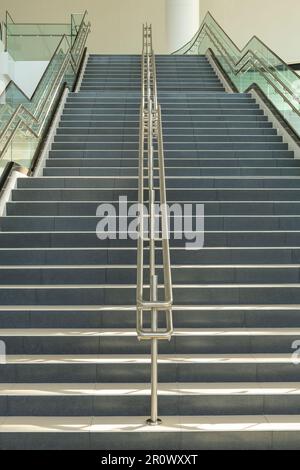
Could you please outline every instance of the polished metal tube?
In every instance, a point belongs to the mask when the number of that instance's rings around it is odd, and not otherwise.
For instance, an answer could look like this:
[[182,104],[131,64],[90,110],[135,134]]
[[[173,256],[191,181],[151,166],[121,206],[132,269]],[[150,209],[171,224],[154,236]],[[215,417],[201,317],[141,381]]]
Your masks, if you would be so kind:
[[[161,115],[160,108],[158,104],[155,61],[152,44],[152,26],[144,25],[143,30],[143,43],[141,77],[141,94],[139,156],[139,181],[138,186],[139,194],[138,201],[140,205],[140,215],[137,261],[137,335],[139,340],[151,340],[151,416],[146,422],[151,425],[156,425],[161,423],[158,417],[158,340],[170,340],[173,332],[172,306],[173,298],[168,233],[168,225],[166,205],[166,193]],[[148,227],[149,275],[149,300],[144,299],[144,291],[147,286],[144,285],[144,253],[145,245],[144,222],[146,213],[143,202],[147,202]],[[158,239],[162,243],[163,259],[163,285],[164,299],[159,301],[158,288],[158,279],[156,269],[156,246]],[[159,186],[156,193],[156,177],[154,171],[155,164],[154,159],[156,145],[157,146],[159,175]],[[158,329],[158,312],[164,312],[166,319],[166,329]],[[144,327],[144,315],[145,311],[150,312],[151,325],[149,329]],[[156,196],[160,196],[158,202],[165,205],[160,214],[156,215]],[[161,217],[161,230],[162,236],[156,235],[156,217]],[[146,177],[147,183],[143,184]]]

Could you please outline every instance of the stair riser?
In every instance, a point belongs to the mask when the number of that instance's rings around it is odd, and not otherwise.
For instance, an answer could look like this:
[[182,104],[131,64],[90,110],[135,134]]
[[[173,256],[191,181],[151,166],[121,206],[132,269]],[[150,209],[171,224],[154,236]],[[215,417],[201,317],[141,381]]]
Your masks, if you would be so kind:
[[[125,76],[131,75],[138,79],[141,79],[141,74],[139,69],[135,67],[128,68],[124,66],[114,68],[110,66],[104,67],[99,66],[99,67],[94,66],[88,63],[85,71],[84,78],[89,78],[94,76],[99,77],[119,77],[120,75]],[[213,70],[208,68],[203,68],[203,72],[199,72],[199,70],[194,70],[190,69],[186,75],[183,69],[181,74],[179,69],[177,72],[177,77],[181,77],[184,79],[193,76],[200,78],[202,75],[207,76],[211,76],[216,79],[216,76]],[[159,74],[161,78],[168,76],[168,72],[162,70]]]
[[[36,288],[31,286],[25,287],[13,287],[8,288],[4,286],[0,288],[0,301],[2,305],[47,305],[51,306],[64,305],[76,305],[80,306],[91,305],[135,305],[136,291],[134,286],[128,287],[124,285],[111,288],[106,287],[66,286],[63,288],[58,288],[54,286],[50,288],[44,286],[40,288]],[[285,285],[279,286],[275,285],[271,286],[256,285],[243,287],[243,286],[193,286],[186,285],[181,287],[175,285],[173,290],[174,292],[174,302],[180,305],[248,305],[260,304],[265,305],[271,304],[278,305],[286,304],[293,305],[300,303],[300,289],[297,285],[289,287]]]
[[[62,248],[83,247],[81,248],[118,247],[136,247],[136,240],[99,240],[94,233],[79,233],[73,232],[71,238],[69,232],[61,233],[55,232],[51,233],[47,232],[43,233],[30,232],[10,233],[0,233],[1,248],[31,247],[34,248]],[[277,247],[299,247],[299,232],[279,232],[274,233],[268,232],[254,233],[249,232],[241,233],[228,232],[224,234],[215,232],[209,233],[205,232],[205,247]],[[183,248],[192,241],[174,239],[171,233],[170,246]]]
[[[286,189],[293,188],[299,190],[300,177],[290,177],[285,179],[279,178],[240,178],[207,178],[203,177],[195,178],[191,177],[186,179],[180,176],[166,177],[166,183],[167,189],[175,187],[184,188],[185,184],[189,189],[195,187],[197,190],[213,188],[221,189],[226,188],[232,189],[237,188],[247,190],[247,188],[258,188],[262,190],[271,190],[274,188]],[[21,177],[18,181],[18,189],[40,189],[53,188],[58,189],[79,188],[77,189],[88,188],[96,189],[104,187],[113,188],[124,187],[135,188],[137,185],[138,178],[134,177],[128,178],[119,176],[108,178],[60,178],[45,178],[47,177],[30,179]],[[154,177],[154,182],[158,186],[157,172]]]
[[[136,267],[133,263],[131,268],[81,268],[47,268],[39,269],[27,267],[26,269],[20,268],[0,270],[0,285],[30,285],[41,284],[48,285],[99,284],[136,284]],[[177,267],[173,263],[172,279],[175,284],[193,284],[196,282],[203,285],[210,284],[219,284],[226,286],[226,284],[275,284],[286,283],[295,284],[300,283],[300,268],[296,267],[292,268],[281,268],[277,267],[271,268],[224,268],[203,268],[199,267],[189,268]],[[161,268],[157,268],[157,274],[159,282],[163,283],[163,273]],[[149,282],[148,270],[145,270],[144,275],[145,284]]]
[[[242,115],[253,116],[262,116],[263,112],[258,109],[246,109],[244,110],[211,108],[205,109],[199,106],[199,109],[193,110],[178,109],[168,110],[162,109],[162,115],[164,122],[168,122],[170,120],[198,120],[200,116],[220,115],[229,116],[238,116]],[[139,116],[139,109],[124,109],[114,110],[99,108],[94,109],[81,107],[69,110],[65,109],[62,116],[65,120],[79,119],[83,117],[89,116],[91,120],[102,120],[104,115],[108,119],[119,119],[124,116],[129,120],[136,120],[137,116]]]
[[[86,355],[103,354],[150,354],[149,342],[139,342],[136,337],[127,338],[116,334],[115,336],[99,337],[95,336],[83,337],[70,337],[66,336],[56,337],[37,337],[33,336],[25,337],[8,337],[0,335],[0,340],[4,341],[6,346],[6,353],[10,355],[31,354],[82,354]],[[162,342],[159,349],[161,354],[260,354],[258,353],[286,354],[293,353],[292,345],[294,341],[299,341],[299,335],[277,336],[275,331],[272,336],[261,337],[255,336],[251,337],[236,334],[234,337],[224,337],[215,335],[200,337],[190,335],[186,337],[173,337],[171,342]]]
[[97,167],[100,169],[104,168],[111,167],[118,169],[122,171],[123,168],[138,168],[138,161],[136,157],[132,158],[123,158],[121,159],[117,157],[105,158],[73,158],[67,157],[69,158],[62,158],[48,159],[46,162],[46,169],[50,167],[63,167],[67,168],[78,167]]
[[[105,243],[103,240],[100,247],[93,249],[71,249],[67,250],[51,249],[38,249],[32,250],[24,248],[10,249],[1,250],[0,255],[0,265],[4,266],[11,265],[24,265],[28,266],[41,265],[57,265],[58,261],[62,265],[73,265],[124,264],[136,266],[136,246],[130,248],[118,248],[118,241],[114,249],[104,248]],[[211,248],[199,250],[171,249],[171,262],[173,266],[180,264],[187,265],[238,265],[285,264],[300,264],[300,250],[296,248],[278,248],[274,249],[254,248],[244,248],[232,249],[228,248],[223,250]],[[157,262],[162,264],[161,251],[157,252]],[[145,262],[148,262],[147,252],[145,250]]]
[[[257,159],[251,158],[234,158],[230,159],[220,158],[211,159],[185,158],[184,162],[179,158],[165,158],[165,165],[166,171],[175,171],[179,168],[187,171],[191,168],[196,171],[202,169],[214,171],[220,168],[225,171],[247,171],[248,167],[252,171],[257,171],[259,177],[261,172],[265,169],[273,171],[280,171],[279,169],[290,171],[298,171],[298,162],[290,158]],[[58,158],[46,160],[46,169],[52,167],[56,168],[63,167],[66,169],[91,167],[100,169],[110,167],[119,168],[121,172],[123,168],[131,167],[138,168],[138,161],[136,157],[132,158],[124,158],[120,159],[116,157],[107,158],[103,157],[95,158]],[[229,173],[228,177],[236,175]]]
[[[208,310],[200,309],[195,308],[194,310],[173,310],[173,320],[175,328],[278,328],[300,328],[300,311],[296,309],[284,310],[277,309],[275,310],[265,308],[261,311],[256,308],[243,310],[243,308],[235,310],[228,308],[225,311],[221,309]],[[136,328],[136,313],[133,306],[131,311],[112,311],[111,309],[106,311],[71,311],[52,310],[32,311],[28,310],[22,311],[0,311],[1,328],[117,328],[129,328],[133,330]],[[159,326],[164,327],[163,320],[159,320]],[[145,326],[149,326],[149,322],[145,321]]]
[[[192,86],[220,86],[221,84],[220,80],[214,76],[209,75],[205,75],[201,77],[193,75],[189,75],[184,77],[177,76],[168,78],[165,74],[157,76],[157,84],[160,88],[166,86],[170,86],[172,89],[172,85],[187,86],[187,87]],[[87,75],[85,75],[82,81],[82,87],[89,86],[94,87],[97,89],[103,85],[120,85],[125,87],[134,85],[141,86],[141,77],[134,76],[130,72],[129,76],[127,72],[120,71],[119,76],[115,76],[110,74],[105,77],[102,76],[94,78]]]
[[[133,189],[129,190],[124,194],[125,185],[122,189],[78,189],[51,189],[51,192],[44,189],[20,189],[12,191],[12,201],[55,201],[59,200],[64,201],[99,201],[99,204],[104,201],[118,201],[119,197],[127,194],[128,200],[137,201],[137,190]],[[300,201],[300,191],[296,189],[241,189],[212,189],[194,190],[190,191],[182,185],[185,191],[185,201],[235,201],[239,202],[246,201],[269,201],[273,200],[284,201]],[[177,190],[169,190],[168,193],[170,200],[177,201],[181,201],[182,197]]]
[[[0,223],[0,231],[21,231],[34,232],[45,231],[49,232],[62,231],[75,231],[100,232],[104,222],[100,224],[104,218],[84,216],[78,217],[50,216],[46,217],[38,216],[29,216],[25,217],[17,216],[6,216]],[[198,231],[203,230],[205,225],[205,231],[272,231],[300,231],[300,217],[292,216],[270,216],[266,217],[246,216],[234,217],[228,216],[224,217],[220,216],[209,216],[205,215],[203,225],[198,222]],[[192,229],[197,230],[196,219],[187,217],[182,221],[181,217],[176,220],[170,217],[170,230],[184,235],[183,223],[189,224],[189,234]],[[126,230],[129,223],[134,222],[137,217],[131,218],[123,218],[125,223],[124,228]],[[114,224],[114,218],[112,218],[112,224]]]
[[[125,84],[121,83],[123,84],[117,85],[90,86],[86,85],[86,86],[82,85],[80,91],[92,91],[96,90],[101,91],[122,91],[131,90],[136,92],[140,91],[140,84],[135,85]],[[202,92],[200,91],[207,92],[221,92],[225,91],[223,87],[218,85],[214,86],[201,86],[200,84],[197,86],[174,86],[166,84],[167,85],[159,87],[163,90],[170,91],[168,90],[179,91],[195,91]]]
[[[17,396],[0,397],[0,410],[1,416],[107,416],[150,416],[150,396],[105,396],[97,397],[89,396],[81,396],[29,397]],[[300,395],[287,398],[280,396],[266,396],[262,395],[254,396],[226,396],[220,395],[210,396],[197,396],[193,397],[188,396],[159,396],[159,403],[160,415],[173,416],[181,415],[186,416],[231,415],[290,414],[296,414],[300,406]]]
[[[111,383],[150,383],[150,364],[139,364],[134,362],[130,364],[87,364],[81,363],[51,364],[12,364],[0,365],[0,383]],[[267,364],[247,363],[237,364],[224,362],[217,364],[212,363],[196,364],[184,361],[180,363],[165,363],[159,364],[158,375],[160,383],[173,382],[198,382],[202,383],[211,382],[289,382],[300,382],[300,368],[292,364],[275,363]]]
[[[241,143],[245,144],[252,143],[282,143],[282,137],[274,135],[266,136],[250,136],[252,137],[233,135],[234,136],[218,135],[213,136],[209,135],[205,136],[166,135],[164,135],[164,143],[173,145],[178,144],[183,145],[184,142],[189,143],[199,143],[206,142],[214,143],[218,142],[225,143]],[[125,143],[138,144],[139,142],[139,135],[125,135],[125,136],[121,135],[102,136],[96,135],[56,135],[54,139],[55,143],[82,143],[83,137],[85,142],[111,143],[115,143],[119,142],[123,144]]]
[[[182,128],[180,130],[172,128],[165,129],[164,135],[172,135],[176,136],[184,134],[188,136],[217,135],[221,134],[230,136],[235,135],[241,135],[246,136],[253,135],[276,135],[276,130],[271,127],[268,123],[262,123],[258,128],[257,123],[247,123],[247,127],[244,125],[241,126],[235,121],[234,126],[230,127],[223,126],[216,124],[212,124],[201,128],[201,126]],[[99,136],[116,135],[138,135],[138,129],[126,126],[126,122],[124,125],[116,125],[107,128],[98,126],[97,128],[89,127],[78,128],[66,127],[61,127],[57,129],[57,135],[95,135]]]
[[[40,433],[18,433],[12,432],[2,433],[0,444],[2,449],[9,450],[95,450],[106,450],[145,450],[154,449],[158,451],[174,449],[175,451],[184,450],[239,450],[296,450],[300,448],[299,442],[300,438],[298,431],[284,431],[280,432],[266,431],[222,431],[218,432],[208,431],[180,432],[170,432],[166,431],[149,433],[145,432],[128,432],[124,431],[120,432],[114,431],[113,440],[110,432],[62,432],[56,433],[52,431]],[[141,421],[141,425],[144,425],[145,417]]]
[[[257,159],[258,156],[258,152],[254,150],[245,150],[241,151],[221,150],[210,150],[204,151],[198,150],[165,150],[165,158],[180,158],[187,160],[190,158],[207,159],[208,157],[212,158],[218,158],[218,160],[236,158],[249,158]],[[110,156],[113,158],[119,157],[120,158],[137,158],[138,154],[138,150],[125,150],[119,151],[106,149],[108,150],[87,150],[83,151],[79,150],[53,150],[49,152],[49,158],[93,158],[102,157],[107,158]],[[260,159],[287,158],[292,158],[293,154],[292,152],[283,150],[261,150],[259,153]]]
[[[288,150],[287,144],[279,143],[229,143],[184,143],[180,144],[174,143],[166,143],[164,147],[165,151],[172,150],[174,151],[179,150],[187,151],[196,150],[272,150]],[[116,150],[120,151],[125,150],[133,150],[138,151],[139,147],[138,143],[126,143],[122,142],[118,143],[96,142],[83,143],[73,142],[68,142],[64,143],[55,143],[51,146],[53,150],[75,150],[73,151],[82,150]]]
[[[203,128],[203,129],[212,128],[235,128],[233,129],[242,128],[246,128],[250,129],[257,128],[272,128],[271,123],[265,120],[263,116],[256,118],[252,116],[237,117],[231,116],[226,117],[214,115],[208,121],[207,116],[203,116],[203,119],[198,118],[197,120],[189,121],[180,120],[174,121],[164,121],[163,126],[164,132],[172,132],[169,130],[176,128],[176,129],[180,128],[188,131],[192,129]],[[136,131],[138,128],[138,120],[130,121],[129,120],[120,118],[119,120],[112,120],[108,121],[107,119],[90,121],[90,119],[84,120],[62,120],[60,123],[60,129],[63,129],[64,134],[66,128],[74,127],[82,129],[95,127],[98,128],[108,128],[110,132],[112,127],[127,128],[133,127]]]
[[82,136],[91,135],[103,136],[106,138],[109,134],[109,136],[120,135],[126,135],[138,136],[138,127],[129,127],[125,124],[115,125],[112,127],[99,127],[95,128],[91,127],[90,128],[86,127],[81,128],[73,127],[58,127],[56,131],[57,135],[63,134],[64,135],[84,135]]
[[[270,216],[283,215],[300,215],[300,203],[292,202],[287,203],[257,202],[244,203],[240,202],[220,203],[204,202],[206,216],[222,215],[225,216],[244,216],[248,215],[255,216],[266,215]],[[11,202],[7,204],[6,212],[8,216],[87,216],[95,216],[99,203],[97,202],[75,202],[65,203],[61,202],[51,203],[52,202],[16,203]],[[184,203],[180,203],[180,207],[184,210]],[[169,201],[169,205],[173,205],[173,201]],[[129,200],[127,204],[132,204]]]
[[[259,111],[259,108],[255,105],[251,103],[247,104],[221,104],[217,103],[207,104],[198,103],[200,104],[188,105],[177,104],[172,106],[168,104],[164,105],[163,112],[166,114],[171,114],[180,115],[184,114],[191,115],[196,115],[206,113],[215,114],[219,112],[225,112],[243,114],[251,113]],[[87,103],[83,102],[73,102],[65,104],[64,113],[65,115],[80,114],[91,114],[126,115],[131,114],[138,115],[140,111],[139,103],[100,103]]]
[[[211,96],[210,94],[206,94],[201,97],[196,95],[194,98],[180,98],[180,95],[167,98],[165,94],[160,96],[159,102],[164,109],[185,108],[191,109],[195,108],[204,109],[210,109],[211,107],[240,108],[257,107],[255,100],[250,98],[244,98],[237,95],[232,95],[232,98],[228,99],[228,95]],[[124,107],[134,107],[139,110],[140,105],[140,101],[139,97],[128,96],[124,96],[124,93],[117,98],[112,92],[111,96],[99,95],[94,96],[94,94],[81,92],[75,95],[70,94],[66,101],[66,109],[69,107],[75,107],[88,106],[89,108],[98,107],[107,107],[110,109]]]
[[[171,85],[175,82],[181,82],[185,84],[195,82],[198,86],[204,84],[208,81],[211,81],[223,85],[222,84],[219,78],[213,71],[209,65],[204,65],[200,67],[189,65],[186,68],[169,66],[165,68],[160,68],[159,72],[156,74],[156,78],[159,90],[163,90],[162,85]],[[133,78],[134,82],[141,83],[141,70],[140,66],[133,66],[129,67],[116,65],[112,66],[100,65],[102,66],[91,65],[87,65],[83,78],[82,83],[92,81],[96,91],[103,82],[105,83],[110,79],[113,83],[118,82],[125,85],[129,85],[128,79]],[[165,91],[173,91],[171,86]],[[83,91],[82,86],[80,91]]]
[[[223,113],[215,112],[215,114],[205,113],[192,116],[183,114],[181,115],[177,115],[169,114],[164,116],[164,129],[175,124],[180,123],[186,127],[190,127],[190,125],[195,125],[199,122],[203,122],[211,121],[218,122],[220,121],[225,122],[236,121],[234,120],[249,122],[266,122],[267,118],[259,113],[258,112],[245,114],[230,112]],[[108,122],[111,126],[113,122],[120,122],[124,121],[128,125],[133,123],[138,124],[139,114],[134,115],[130,114],[125,115],[119,114],[114,114],[110,115],[104,114],[74,114],[66,114],[62,115],[60,123],[61,126],[68,125],[71,123],[80,123],[84,126],[87,121],[88,126],[97,123]]]
[[[205,97],[208,93],[201,97],[197,96],[193,99],[183,99],[179,96],[175,96],[169,99],[161,96],[159,101],[163,109],[188,109],[200,109],[200,110],[213,108],[228,109],[259,109],[259,107],[253,99],[246,98],[242,99],[234,96],[232,100],[225,97]],[[131,96],[125,97],[121,96],[117,98],[113,95],[108,97],[102,96],[94,97],[87,93],[85,97],[81,92],[77,97],[72,97],[67,99],[65,109],[76,108],[81,108],[82,107],[87,109],[100,108],[105,108],[109,110],[113,109],[132,108],[139,110],[140,100]],[[198,73],[196,77],[200,77]]]
[[[266,175],[266,177],[271,176],[300,176],[300,169],[281,169],[283,168],[275,169],[276,168],[270,169],[231,169],[227,168],[215,169],[208,169],[206,170],[192,167],[190,168],[170,169],[166,168],[166,176],[176,176],[179,174],[183,176],[258,176]],[[44,176],[138,176],[138,169],[136,168],[96,168],[92,166],[93,162],[91,162],[91,165],[83,168],[79,166],[74,165],[74,168],[58,167],[46,168],[42,171]]]
[[129,177],[134,176],[138,176],[138,169],[132,168],[126,168],[122,169],[114,168],[107,169],[103,168],[59,168],[47,168],[43,170],[43,176],[127,176]]

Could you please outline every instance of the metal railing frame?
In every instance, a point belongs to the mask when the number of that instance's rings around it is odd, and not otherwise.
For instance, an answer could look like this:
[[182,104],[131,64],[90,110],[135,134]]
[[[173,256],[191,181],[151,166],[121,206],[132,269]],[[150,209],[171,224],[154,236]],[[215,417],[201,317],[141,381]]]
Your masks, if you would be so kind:
[[[230,77],[230,73],[237,77],[244,75],[250,69],[259,73],[264,80],[272,87],[275,93],[279,95],[296,115],[300,118],[300,112],[293,102],[298,101],[295,94],[295,90],[289,86],[276,74],[277,70],[274,65],[266,63],[263,58],[259,57],[255,50],[251,49],[250,45],[252,40],[250,40],[242,51],[236,45],[229,37],[220,25],[215,20],[210,13],[208,13],[199,30],[191,41],[173,54],[180,54],[182,50],[185,55],[199,50],[199,46],[206,35],[215,47],[229,69],[229,73],[224,70]],[[217,32],[216,29],[217,27],[226,37],[237,51],[235,57],[227,50]],[[267,46],[258,38],[255,36],[251,39],[256,39],[277,58],[279,62],[290,68],[286,63],[281,59]],[[208,24],[206,18],[208,18],[214,21],[214,27]],[[291,128],[299,137],[299,134],[290,121],[289,124]],[[289,70],[295,75],[295,80],[299,80],[299,76],[291,69]],[[235,60],[238,56],[238,60]]]
[[[207,31],[206,33],[210,39],[222,56],[222,57],[229,67],[231,72],[236,76],[240,74],[244,74],[252,67],[264,77],[264,78],[291,108],[296,114],[300,116],[300,112],[293,104],[287,96],[278,88],[277,83],[290,95],[291,99],[293,99],[295,95],[294,89],[292,90],[278,77],[275,74],[276,69],[273,67],[268,66],[263,59],[259,58],[255,52],[250,49],[247,52],[237,63],[233,63],[231,56],[213,32],[209,26],[205,25]],[[274,78],[275,82],[272,82],[268,76],[269,73]],[[244,59],[248,59],[243,63],[242,63]],[[273,68],[274,72],[272,72],[272,68]]]
[[[152,26],[143,25],[143,37],[142,68],[141,72],[142,80],[140,120],[139,165],[139,179],[138,190],[139,214],[140,220],[137,253],[137,330],[138,340],[151,340],[151,416],[146,422],[151,425],[159,425],[161,421],[158,417],[158,340],[171,340],[173,329],[172,307],[173,301],[171,269],[169,243],[169,233],[164,161],[164,151],[162,127],[161,109],[158,103],[155,60],[152,42]],[[163,283],[162,288],[164,295],[164,299],[159,301],[159,291],[156,256],[158,242],[162,244],[163,268]],[[158,328],[158,315],[164,311],[166,328]],[[149,243],[149,266],[144,263],[145,241]],[[144,326],[144,312],[150,312],[151,322],[150,329]],[[157,150],[158,180],[158,188],[156,187],[155,166],[155,154]],[[149,287],[144,284],[144,272],[148,268]],[[156,205],[159,201],[160,207],[160,213],[156,215]],[[145,289],[149,292],[147,301],[144,296]],[[156,230],[156,222],[160,222],[160,228]],[[145,232],[145,219],[149,223]],[[155,201],[158,192],[159,200]],[[143,183],[147,180],[147,186]],[[144,209],[147,204],[147,211]]]

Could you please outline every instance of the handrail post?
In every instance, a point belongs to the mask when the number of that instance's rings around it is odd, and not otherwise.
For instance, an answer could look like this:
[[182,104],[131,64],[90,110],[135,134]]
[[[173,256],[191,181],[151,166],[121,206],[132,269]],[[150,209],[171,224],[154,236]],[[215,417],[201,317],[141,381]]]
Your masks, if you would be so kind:
[[[153,338],[151,344],[151,418],[147,419],[147,424],[152,425],[156,425],[161,423],[161,421],[158,417],[158,340],[155,338]],[[154,275],[151,280],[151,300],[157,301],[158,280],[156,275]],[[151,315],[151,328],[153,332],[157,332],[157,310],[152,308]]]

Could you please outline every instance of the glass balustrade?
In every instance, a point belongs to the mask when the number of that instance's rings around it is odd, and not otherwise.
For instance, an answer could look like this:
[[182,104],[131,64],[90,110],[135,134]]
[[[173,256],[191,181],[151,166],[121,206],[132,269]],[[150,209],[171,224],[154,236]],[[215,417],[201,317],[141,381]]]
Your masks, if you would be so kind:
[[[65,25],[51,25],[51,31],[57,32],[56,41],[56,47],[46,69],[30,99],[18,88],[14,82],[10,82],[0,97],[0,174],[8,161],[12,161],[29,168],[41,139],[43,131],[47,126],[58,95],[65,82],[69,88],[73,86],[81,60],[90,26],[87,20],[87,13],[79,15],[72,15],[71,23],[68,27],[68,34],[64,34]],[[29,24],[27,31],[34,32],[49,32],[50,25],[38,25],[38,29]],[[11,24],[9,15],[7,28],[9,33],[8,45],[12,46],[11,39],[11,32],[16,31],[15,24]],[[36,47],[35,54],[39,47],[45,46],[45,41],[36,41],[40,44]]]
[[242,50],[239,49],[216,21],[209,12],[205,18],[199,30],[193,38],[187,44],[173,54],[205,54],[210,48],[220,64],[239,92],[244,92],[254,84],[258,85],[263,92],[282,115],[294,130],[297,135],[300,136],[300,78],[290,67],[256,36],[251,39]]
[[[70,23],[61,24],[49,23],[42,24],[28,23],[15,23],[8,12],[6,14],[6,50],[15,61],[37,60],[46,61],[50,59],[60,40],[64,36],[68,37],[71,43],[72,41],[72,16]],[[75,29],[74,31],[74,40],[76,36]]]

